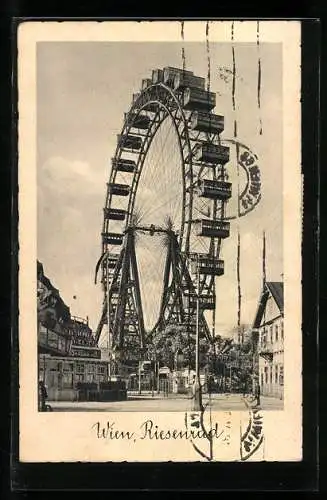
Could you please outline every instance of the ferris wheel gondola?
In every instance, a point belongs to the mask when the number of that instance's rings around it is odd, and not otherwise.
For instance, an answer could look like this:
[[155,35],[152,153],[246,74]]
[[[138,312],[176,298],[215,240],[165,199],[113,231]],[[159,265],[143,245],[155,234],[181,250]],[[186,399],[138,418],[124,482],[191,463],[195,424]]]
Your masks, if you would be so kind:
[[125,115],[122,129],[117,138],[117,146],[111,165],[104,210],[102,233],[102,254],[96,268],[96,276],[100,273],[104,294],[103,308],[95,339],[99,341],[104,325],[108,326],[113,349],[124,353],[125,359],[138,358],[155,332],[171,324],[183,326],[193,332],[195,318],[196,272],[200,273],[199,297],[201,310],[201,334],[210,340],[210,331],[205,318],[205,311],[215,309],[215,278],[223,274],[224,264],[220,257],[222,241],[229,236],[229,223],[225,218],[225,207],[232,194],[226,168],[229,158],[229,148],[221,144],[220,135],[224,129],[224,117],[213,113],[217,95],[205,89],[205,79],[178,68],[153,69],[152,78],[143,79],[140,91],[133,95],[130,109]]

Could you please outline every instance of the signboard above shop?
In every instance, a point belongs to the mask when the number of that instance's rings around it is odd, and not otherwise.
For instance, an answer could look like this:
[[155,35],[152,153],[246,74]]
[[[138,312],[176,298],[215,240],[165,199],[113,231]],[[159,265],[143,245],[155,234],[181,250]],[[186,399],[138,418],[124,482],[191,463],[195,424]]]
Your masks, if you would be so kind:
[[70,355],[72,357],[81,357],[86,358],[101,359],[101,350],[96,348],[82,347],[77,346],[73,345],[71,348]]

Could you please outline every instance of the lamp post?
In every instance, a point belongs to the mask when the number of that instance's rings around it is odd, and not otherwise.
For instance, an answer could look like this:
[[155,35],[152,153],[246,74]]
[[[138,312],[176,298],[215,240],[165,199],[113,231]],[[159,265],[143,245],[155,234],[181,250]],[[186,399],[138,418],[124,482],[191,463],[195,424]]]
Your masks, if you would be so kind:
[[196,316],[196,337],[195,360],[195,369],[196,373],[195,378],[194,388],[193,411],[202,411],[203,408],[202,403],[202,395],[200,379],[199,354],[199,339],[200,305],[200,283],[199,256],[197,256],[197,293]]

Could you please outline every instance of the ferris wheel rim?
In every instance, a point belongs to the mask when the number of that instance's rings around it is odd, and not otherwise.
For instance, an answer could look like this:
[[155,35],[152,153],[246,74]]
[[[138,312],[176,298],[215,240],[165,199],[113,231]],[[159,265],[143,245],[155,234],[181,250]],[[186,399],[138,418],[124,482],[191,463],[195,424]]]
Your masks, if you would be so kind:
[[[181,188],[183,195],[181,230],[178,235],[180,243],[185,235],[185,227],[187,227],[187,242],[184,257],[190,257],[190,237],[193,221],[193,163],[194,145],[192,149],[189,133],[189,116],[185,113],[177,94],[172,88],[161,82],[157,82],[150,85],[140,92],[126,114],[121,130],[121,135],[143,136],[140,150],[136,152],[136,167],[130,183],[133,187],[128,197],[128,208],[124,225],[124,232],[133,227],[130,222],[134,212],[136,198],[142,173],[150,147],[162,124],[170,117],[174,127],[175,134],[178,140],[182,172],[182,184]],[[150,125],[145,135],[131,130],[139,128],[133,124],[148,104],[155,104],[158,108],[150,118]],[[218,259],[221,249],[222,238],[211,237],[207,253]],[[203,276],[200,292],[211,289],[215,296],[215,276]],[[105,256],[110,252],[108,244],[102,243],[102,255],[97,265],[96,275]],[[118,162],[122,157],[124,148],[118,141],[113,159]],[[107,189],[105,208],[111,209],[114,194]],[[110,173],[109,182],[114,182],[117,176],[117,170],[112,166]],[[186,187],[186,163],[189,170],[191,182],[187,191]],[[103,223],[103,233],[109,230],[109,220],[104,216]],[[186,194],[188,190],[188,204],[189,218],[185,219],[186,207]],[[217,208],[214,208],[211,218],[217,221]],[[175,108],[169,108],[170,100],[174,100]],[[183,132],[186,139],[183,147],[181,138]],[[164,99],[160,92],[164,90],[166,94]],[[107,282],[106,293],[111,289]],[[220,218],[223,219],[223,204]],[[161,117],[160,111],[165,111]],[[220,145],[220,138],[218,133],[218,140]],[[121,246],[119,253],[123,252]],[[127,118],[132,115],[132,120]],[[179,130],[182,123],[182,131]],[[187,151],[187,163],[185,151]],[[158,96],[150,95],[153,93]]]
[[[146,160],[146,156],[151,146],[151,144],[161,126],[168,117],[168,114],[171,119],[175,129],[176,135],[178,139],[182,161],[181,167],[182,169],[183,195],[183,213],[181,226],[185,224],[185,160],[182,151],[180,136],[176,123],[176,120],[172,112],[165,103],[158,99],[148,99],[142,106],[138,107],[138,101],[145,95],[149,94],[150,90],[163,89],[167,92],[174,101],[180,114],[183,124],[183,130],[186,136],[186,142],[188,151],[188,155],[190,159],[189,166],[190,175],[193,175],[192,156],[192,151],[188,131],[187,120],[183,109],[176,95],[171,88],[161,82],[149,86],[143,90],[138,98],[132,105],[127,114],[130,114],[136,110],[136,115],[128,126],[126,118],[121,130],[121,134],[128,133],[133,127],[133,123],[144,108],[151,103],[155,103],[166,111],[167,115],[163,119],[159,120],[153,132],[150,127],[148,132],[152,133],[147,135],[150,139],[145,150],[139,152],[137,164],[138,178],[134,193],[134,199],[132,205],[129,202],[128,212],[124,230],[128,228],[133,212],[139,180],[142,174],[143,167]],[[121,158],[122,148],[118,143],[113,158],[118,161]],[[105,207],[110,208],[113,194],[107,192]],[[109,182],[114,182],[117,172],[112,168],[110,172]],[[192,213],[192,200],[193,196],[190,192],[190,197],[189,212]],[[106,221],[104,218],[103,225],[103,232],[106,227]],[[129,199],[133,199],[133,193],[130,194]],[[143,160],[138,161],[143,153]],[[132,186],[136,175],[134,172]],[[181,236],[183,235],[185,229],[182,229]],[[153,122],[158,112],[152,118]],[[187,223],[190,229],[191,222]]]
[[[185,133],[188,152],[190,177],[194,176],[193,175],[192,149],[189,136],[188,121],[186,117],[182,106],[176,94],[172,88],[161,82],[149,85],[146,89],[141,91],[139,96],[132,104],[127,114],[128,115],[136,111],[134,118],[129,124],[125,118],[121,130],[121,134],[130,132],[137,117],[148,104],[154,103],[165,109],[167,115],[161,120],[159,120],[156,128],[151,134],[147,134],[150,138],[147,148],[138,153],[137,170],[139,172],[138,179],[140,179],[145,161],[152,142],[162,124],[169,115],[173,123],[179,143],[181,154],[182,150],[180,136],[176,122],[171,110],[158,98],[148,98],[140,107],[139,104],[143,97],[148,95],[151,90],[164,89],[174,101],[182,119],[183,125],[183,130]],[[125,232],[130,226],[130,220],[133,214],[136,192],[137,194],[137,186],[135,187],[133,206],[129,208],[124,230]],[[120,160],[123,150],[122,146],[117,143],[113,160]],[[182,154],[183,160],[182,165],[183,193],[183,201],[185,202],[185,160]],[[191,219],[193,200],[192,184],[190,187],[189,208],[190,219]],[[113,195],[107,191],[106,198],[105,207],[110,209]],[[117,174],[116,170],[111,167],[109,182],[113,182]],[[188,231],[188,239],[192,228],[192,220],[187,221]],[[185,226],[185,203],[183,205],[183,221],[181,225]],[[216,256],[219,256],[221,243],[219,240],[216,251]],[[102,253],[99,261],[105,257],[106,252],[102,244]],[[105,218],[103,224],[103,231],[107,230],[108,224]],[[193,253],[189,251],[189,241],[186,245],[186,250],[185,254]],[[179,237],[184,235],[184,229],[181,230]],[[213,277],[209,286],[213,286],[214,279]],[[143,154],[143,160],[139,163],[142,152]],[[134,172],[132,183],[133,183],[136,175]],[[154,121],[157,111],[152,120]],[[133,197],[132,193],[128,199]],[[205,282],[205,277],[202,281]]]

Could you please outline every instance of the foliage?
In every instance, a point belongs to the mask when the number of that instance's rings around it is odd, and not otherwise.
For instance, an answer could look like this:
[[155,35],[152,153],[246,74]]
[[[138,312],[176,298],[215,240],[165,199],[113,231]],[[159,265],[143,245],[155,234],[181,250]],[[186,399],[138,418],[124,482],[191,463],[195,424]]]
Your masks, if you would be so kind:
[[[195,361],[195,346],[196,344],[194,336],[188,333],[185,328],[181,326],[169,325],[162,331],[157,333],[153,336],[152,341],[148,348],[148,352],[150,359],[154,359],[160,362],[160,364],[167,366],[171,369],[174,369],[177,354],[183,354],[184,357],[183,366],[187,366],[194,367]],[[206,339],[200,339],[199,346],[200,359],[203,359],[209,352],[209,344]]]
[[[173,370],[176,366],[176,358],[177,354],[183,354],[184,358],[182,364],[183,367],[195,368],[195,336],[188,334],[185,328],[181,326],[169,325],[163,330],[154,334],[152,341],[148,345],[148,358],[159,362],[161,366],[167,366]],[[246,336],[243,344],[238,344],[217,334],[211,345],[206,339],[201,338],[199,342],[199,355],[201,367],[208,366],[209,370],[213,373],[217,371],[217,355],[225,351],[228,358],[228,363],[232,363],[238,366],[239,377],[243,380],[248,380],[251,373],[252,359],[255,346],[251,336]]]

